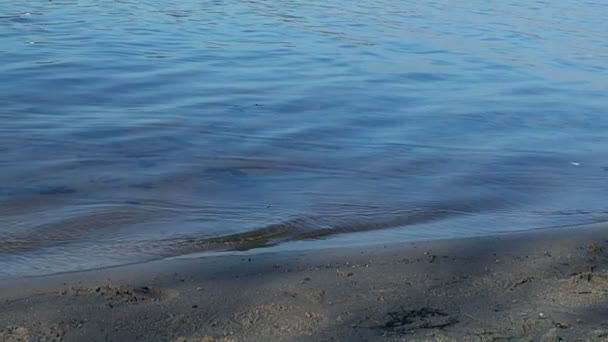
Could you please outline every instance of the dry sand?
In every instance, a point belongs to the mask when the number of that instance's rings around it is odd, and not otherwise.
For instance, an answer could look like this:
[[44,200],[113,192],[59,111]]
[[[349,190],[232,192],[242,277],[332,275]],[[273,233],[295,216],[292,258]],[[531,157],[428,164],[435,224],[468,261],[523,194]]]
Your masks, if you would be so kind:
[[565,341],[608,341],[608,225],[599,225],[479,238],[422,242],[339,249],[166,260],[137,265],[43,277],[0,281],[0,341],[311,341]]

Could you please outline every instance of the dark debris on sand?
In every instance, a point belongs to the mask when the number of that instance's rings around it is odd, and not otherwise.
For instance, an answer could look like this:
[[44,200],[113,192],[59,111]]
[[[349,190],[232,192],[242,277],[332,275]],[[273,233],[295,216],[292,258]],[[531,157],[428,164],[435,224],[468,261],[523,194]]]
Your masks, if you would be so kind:
[[440,329],[457,324],[459,321],[443,311],[435,308],[423,307],[423,308],[412,310],[406,310],[404,309],[388,313],[390,319],[382,325],[377,327],[379,329],[389,334],[395,334],[399,335],[403,334],[407,334],[420,329]]

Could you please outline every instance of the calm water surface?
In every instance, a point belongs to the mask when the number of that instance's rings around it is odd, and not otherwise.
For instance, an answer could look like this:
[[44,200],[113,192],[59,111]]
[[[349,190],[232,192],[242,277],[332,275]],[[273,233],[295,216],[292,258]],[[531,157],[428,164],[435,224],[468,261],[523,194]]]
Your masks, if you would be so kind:
[[41,274],[121,264],[192,253],[296,245],[318,246],[466,236],[608,221],[608,3],[597,0],[516,1],[274,0],[130,0],[28,1],[0,0],[0,277]]

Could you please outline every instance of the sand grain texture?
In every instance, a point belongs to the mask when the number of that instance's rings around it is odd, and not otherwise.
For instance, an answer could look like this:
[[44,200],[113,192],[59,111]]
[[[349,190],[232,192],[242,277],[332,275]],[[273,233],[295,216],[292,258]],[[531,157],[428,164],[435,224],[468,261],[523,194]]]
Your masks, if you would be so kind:
[[582,227],[469,239],[434,241],[317,251],[268,253],[167,260],[115,268],[35,278],[5,280],[1,282],[0,341],[155,341],[186,342],[239,341],[608,341],[608,231],[604,225]]

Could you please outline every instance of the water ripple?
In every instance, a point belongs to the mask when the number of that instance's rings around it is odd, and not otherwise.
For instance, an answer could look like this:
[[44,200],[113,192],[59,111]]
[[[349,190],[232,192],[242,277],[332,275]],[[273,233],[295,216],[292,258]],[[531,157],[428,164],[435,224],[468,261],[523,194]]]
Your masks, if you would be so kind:
[[565,0],[531,4],[522,0],[501,3],[437,1],[250,0],[246,1],[71,0],[31,2],[0,0],[0,176],[0,276],[28,275],[106,266],[195,252],[258,248],[302,240],[314,246],[321,240],[344,236],[340,241],[356,242],[365,234],[370,241],[408,239],[417,236],[454,237],[606,221],[608,115],[605,23],[608,7],[602,2]]

